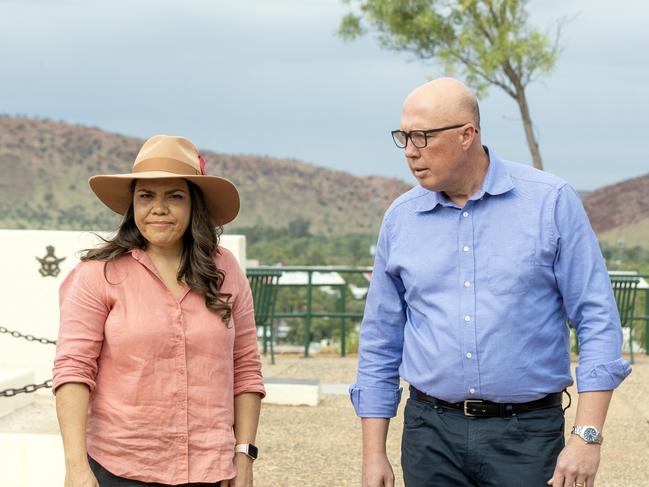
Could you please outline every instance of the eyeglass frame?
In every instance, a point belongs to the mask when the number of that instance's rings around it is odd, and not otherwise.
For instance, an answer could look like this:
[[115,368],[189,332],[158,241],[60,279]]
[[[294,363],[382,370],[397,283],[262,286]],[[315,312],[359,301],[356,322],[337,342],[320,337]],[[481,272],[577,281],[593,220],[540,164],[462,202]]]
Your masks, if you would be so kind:
[[[391,131],[392,138],[396,146],[401,149],[406,149],[409,140],[412,142],[413,146],[419,149],[425,148],[427,146],[429,134],[440,132],[463,127],[472,122],[466,122],[466,123],[449,126],[439,128],[424,130],[413,130],[408,132],[401,130],[395,130]],[[411,134],[414,132],[421,132],[424,136],[424,145],[420,147],[415,144],[412,139]],[[399,145],[394,135],[398,133],[403,133],[406,137],[404,146]],[[479,130],[475,129],[476,133]]]

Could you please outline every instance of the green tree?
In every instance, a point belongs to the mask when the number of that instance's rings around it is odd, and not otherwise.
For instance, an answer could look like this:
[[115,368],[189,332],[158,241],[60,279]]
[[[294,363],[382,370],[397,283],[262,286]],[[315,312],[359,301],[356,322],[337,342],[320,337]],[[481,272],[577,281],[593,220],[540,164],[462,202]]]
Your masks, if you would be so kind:
[[346,40],[355,39],[370,30],[376,31],[381,46],[390,50],[411,52],[423,60],[439,59],[449,73],[459,68],[464,72],[468,84],[474,88],[479,95],[484,94],[489,86],[497,86],[516,101],[520,111],[528,145],[536,168],[543,169],[542,158],[535,134],[526,94],[526,86],[540,75],[549,73],[554,66],[560,52],[558,42],[563,20],[557,22],[554,42],[545,34],[528,23],[527,0],[343,0],[348,4],[359,7],[342,18],[338,33]]
[[300,217],[290,221],[288,225],[288,230],[287,232],[289,236],[295,238],[308,236],[309,234],[310,220],[306,218]]

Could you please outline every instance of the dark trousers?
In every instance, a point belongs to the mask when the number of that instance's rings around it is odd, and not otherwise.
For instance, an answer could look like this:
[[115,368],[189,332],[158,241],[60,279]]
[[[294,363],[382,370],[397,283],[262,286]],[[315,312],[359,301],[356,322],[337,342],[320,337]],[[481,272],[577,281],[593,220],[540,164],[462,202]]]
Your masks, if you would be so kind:
[[408,399],[405,410],[401,457],[405,486],[410,487],[443,487],[447,486],[488,487],[547,487],[547,482],[552,476],[558,456],[564,446],[564,415],[561,406],[524,412],[512,417],[465,417],[462,411],[436,407],[426,402]]
[[[139,481],[116,476],[107,470],[101,465],[95,461],[92,457],[88,456],[91,469],[96,477],[100,487],[171,487],[167,484],[153,483]],[[220,487],[220,482],[216,483],[196,483],[182,484],[183,487]]]

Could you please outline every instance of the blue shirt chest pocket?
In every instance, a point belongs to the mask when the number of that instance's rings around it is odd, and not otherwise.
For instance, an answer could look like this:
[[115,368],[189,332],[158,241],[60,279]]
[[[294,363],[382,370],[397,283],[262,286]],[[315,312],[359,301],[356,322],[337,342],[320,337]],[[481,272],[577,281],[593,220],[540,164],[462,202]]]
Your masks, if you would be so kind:
[[535,267],[535,249],[533,243],[526,246],[502,247],[490,255],[489,254],[487,266],[489,291],[494,295],[525,294],[528,290],[534,277]]

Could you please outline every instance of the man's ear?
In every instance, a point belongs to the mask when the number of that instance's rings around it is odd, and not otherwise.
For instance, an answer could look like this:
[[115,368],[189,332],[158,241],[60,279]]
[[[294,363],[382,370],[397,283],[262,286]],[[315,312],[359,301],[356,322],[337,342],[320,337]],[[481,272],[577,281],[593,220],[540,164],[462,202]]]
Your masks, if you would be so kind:
[[465,126],[461,133],[461,140],[462,146],[464,150],[468,150],[477,134],[478,130],[471,122]]

